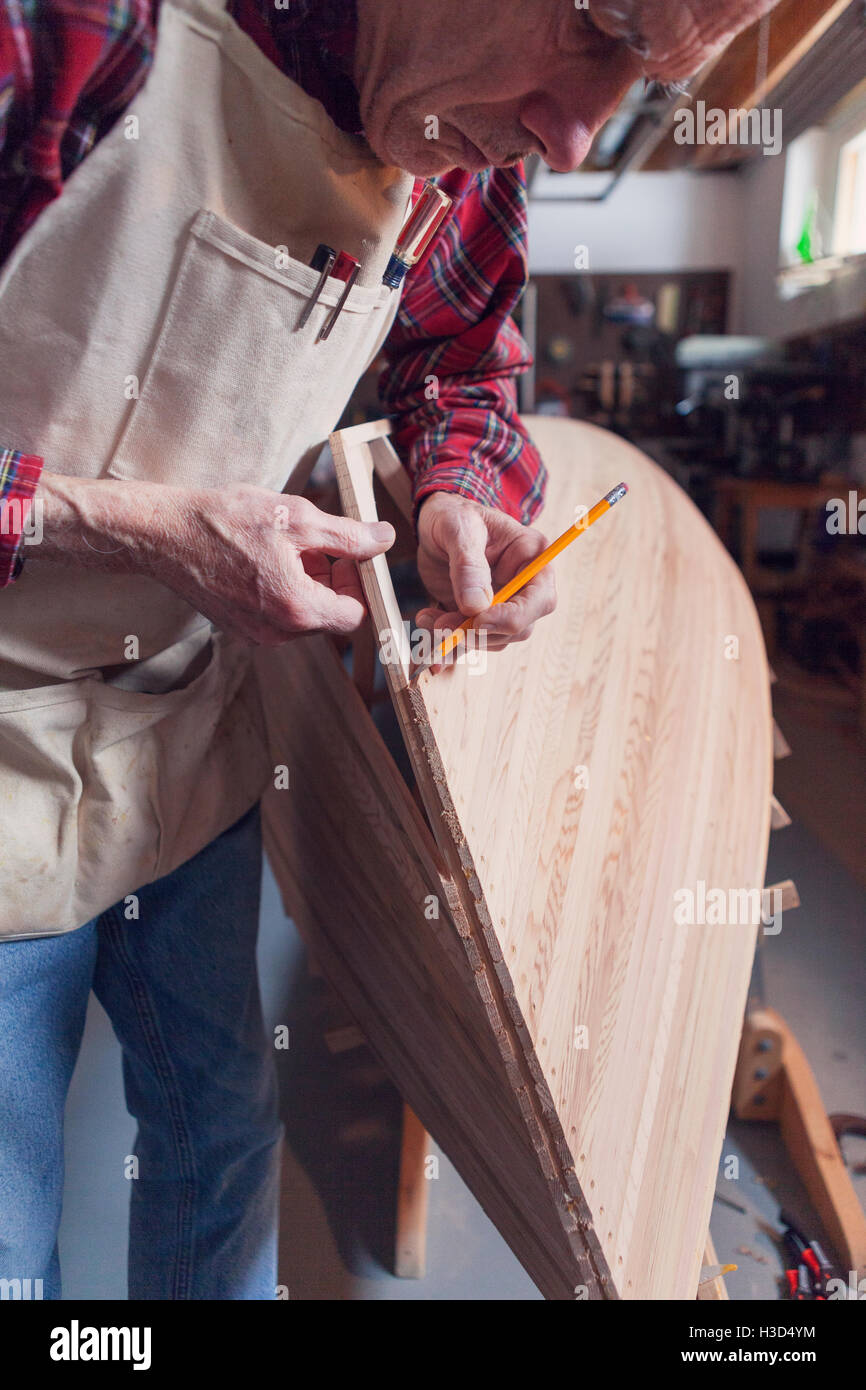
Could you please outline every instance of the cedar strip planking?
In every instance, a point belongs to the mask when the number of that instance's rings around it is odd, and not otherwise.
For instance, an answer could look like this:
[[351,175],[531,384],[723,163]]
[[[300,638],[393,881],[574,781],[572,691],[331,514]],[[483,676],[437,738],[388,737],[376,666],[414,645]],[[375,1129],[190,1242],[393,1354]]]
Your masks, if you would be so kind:
[[[491,984],[473,951],[451,883],[437,872],[438,853],[419,812],[329,639],[316,636],[257,653],[274,761],[290,767],[291,789],[265,793],[265,845],[286,907],[371,1046],[410,1105],[456,1167],[547,1298],[572,1299],[574,1283],[585,1283],[592,1299],[604,1296],[598,1270],[589,1262],[574,1216],[558,1207],[538,1154],[545,1143],[521,1110],[523,1080],[502,1023],[489,1010]],[[439,898],[439,920],[424,916],[425,901],[431,893]]]
[[[556,560],[560,605],[527,642],[490,656],[484,675],[460,665],[408,686],[406,665],[390,663],[385,670],[436,846],[346,677],[311,639],[291,645],[276,700],[267,699],[275,760],[298,766],[304,806],[271,796],[267,846],[288,907],[405,1098],[457,1167],[547,1298],[569,1298],[581,1283],[591,1297],[694,1298],[700,1270],[754,947],[754,925],[678,926],[673,895],[702,881],[726,889],[762,888],[768,838],[772,769],[768,669],[755,609],[738,570],[699,513],[664,473],[624,441],[578,422],[536,418],[527,422],[551,473],[542,526],[550,539],[622,478],[631,495]],[[379,425],[354,427],[331,438],[345,512],[373,519],[372,463],[391,448]],[[360,567],[376,632],[395,627],[400,617],[384,560]],[[422,901],[430,891],[442,898],[440,921],[425,920]],[[335,847],[325,875],[311,868],[323,842]],[[724,658],[730,634],[739,636],[739,660]]]

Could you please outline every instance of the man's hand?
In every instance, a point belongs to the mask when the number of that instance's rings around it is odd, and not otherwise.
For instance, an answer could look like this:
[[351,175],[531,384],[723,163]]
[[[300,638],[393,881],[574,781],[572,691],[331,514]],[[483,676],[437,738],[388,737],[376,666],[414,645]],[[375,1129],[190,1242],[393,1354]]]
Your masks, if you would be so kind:
[[394,531],[388,523],[367,524],[329,515],[306,499],[240,483],[224,489],[194,489],[139,482],[82,479],[44,473],[38,492],[45,504],[44,537],[30,554],[118,573],[143,573],[169,587],[226,633],[253,644],[275,646],[308,631],[348,634],[360,627],[366,612],[355,562],[373,557],[393,545]]
[[163,570],[163,580],[222,630],[256,645],[277,646],[300,634],[316,630],[346,635],[358,629],[367,613],[355,562],[372,558],[392,546],[396,534],[388,522],[368,524],[325,513],[305,498],[274,493],[252,485],[238,485],[223,492],[197,492],[189,520],[195,543],[192,549]]
[[506,603],[491,608],[492,595],[547,546],[547,541],[539,531],[526,527],[504,513],[455,494],[434,492],[421,505],[418,522],[419,545],[418,568],[425,586],[442,607],[421,609],[415,621],[425,629],[454,629],[468,617],[482,616],[475,626],[487,632],[487,649],[499,650],[511,642],[528,639],[537,620],[553,611],[556,602],[555,583],[551,566],[546,567]]

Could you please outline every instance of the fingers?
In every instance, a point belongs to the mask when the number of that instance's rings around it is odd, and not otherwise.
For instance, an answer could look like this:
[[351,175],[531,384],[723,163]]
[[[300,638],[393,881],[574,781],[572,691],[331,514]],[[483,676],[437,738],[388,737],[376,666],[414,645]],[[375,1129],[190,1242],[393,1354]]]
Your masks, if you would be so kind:
[[415,618],[415,626],[430,631],[435,631],[439,634],[444,634],[445,630],[453,630],[462,624],[466,616],[458,611],[446,611],[440,608],[427,608],[419,611]]
[[452,627],[459,625],[464,619],[464,615],[457,613],[446,613],[443,609],[436,607],[428,607],[418,611],[415,617],[415,626],[431,631],[435,628],[442,628],[447,624],[443,621],[447,618],[455,620],[451,623]]
[[[556,590],[553,568],[548,565],[505,603],[496,605],[482,615],[476,625],[512,640],[522,640],[529,635],[535,622],[554,611],[556,603]],[[546,548],[547,542],[544,534],[534,529],[522,528],[506,546],[495,566],[495,578],[497,589],[502,587]]]
[[[499,650],[510,641],[525,640],[531,633],[535,622],[554,611],[556,601],[555,577],[551,567],[547,566],[509,600],[486,608],[475,615],[474,628],[488,634],[488,650]],[[520,528],[502,553],[495,567],[495,584],[500,588],[546,548],[546,538],[538,531]],[[442,630],[457,627],[467,614],[463,612],[444,612],[440,609],[431,607],[421,610],[416,617],[418,627]]]
[[495,564],[495,587],[500,588],[546,548],[547,542],[546,537],[539,531],[533,528],[518,526],[508,543],[502,550]]
[[[474,618],[470,636],[465,640],[476,648],[481,645],[483,649],[492,652],[501,651],[511,644],[526,641],[532,634],[537,619],[553,611],[556,602],[555,585],[552,577],[542,572],[510,600],[493,606]],[[419,611],[415,619],[415,626],[433,632],[435,643],[439,643],[464,622],[464,615],[458,611],[427,608]],[[463,643],[454,648],[455,655],[459,656]],[[432,668],[436,671],[442,668],[437,664]]]
[[303,498],[293,498],[287,533],[290,540],[302,551],[320,551],[327,554],[361,560],[371,559],[390,548],[395,538],[394,528],[387,522],[366,523],[325,513]]
[[464,618],[483,612],[490,605],[493,595],[492,577],[486,556],[488,530],[484,515],[472,506],[443,512],[438,519],[437,540],[448,556],[449,574],[454,599]]
[[318,585],[341,597],[352,599],[363,608],[366,614],[366,607],[360,577],[354,561],[341,556],[332,562],[323,554],[316,552],[306,552],[301,558],[305,573]]
[[367,524],[323,513],[306,499],[277,494],[242,483],[223,492],[204,490],[189,493],[192,536],[189,551],[167,580],[173,589],[220,628],[253,645],[278,646],[305,632],[323,631],[342,636],[355,632],[367,616],[356,562],[375,558],[392,544],[396,534],[388,523]]
[[475,626],[486,630],[491,634],[499,634],[511,640],[520,640],[529,635],[536,620],[552,613],[556,605],[555,579],[549,565],[537,575],[522,589],[510,599],[489,609],[476,620]]
[[[473,621],[473,639],[477,645],[479,638],[474,634],[483,633],[484,646],[490,651],[500,651],[513,642],[526,640],[532,633],[534,622],[525,623],[518,619],[513,621],[507,613],[500,617],[503,625],[501,630],[488,625],[488,620],[503,615],[503,610],[508,609],[512,601],[488,610]],[[415,626],[433,632],[437,643],[460,626],[465,619],[464,615],[457,611],[448,612],[438,609],[424,609],[416,615]]]
[[302,629],[308,631],[323,631],[338,635],[348,635],[356,631],[364,621],[367,611],[358,585],[357,592],[346,576],[339,581],[346,586],[342,593],[304,575],[293,598],[293,608],[302,618]]
[[366,613],[366,606],[359,574],[353,561],[343,558],[339,558],[332,565],[330,578],[331,586],[334,592],[344,597],[350,597],[363,606]]

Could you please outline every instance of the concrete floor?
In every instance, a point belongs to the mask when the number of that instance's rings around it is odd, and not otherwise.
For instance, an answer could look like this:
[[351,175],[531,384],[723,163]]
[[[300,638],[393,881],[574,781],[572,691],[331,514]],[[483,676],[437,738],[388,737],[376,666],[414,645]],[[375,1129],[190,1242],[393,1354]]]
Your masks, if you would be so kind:
[[[424,1281],[397,1280],[391,1273],[400,1100],[367,1049],[331,1056],[322,1043],[322,984],[309,976],[298,934],[283,912],[270,871],[265,870],[260,949],[262,985],[268,1022],[289,1024],[292,1047],[282,1057],[283,1110],[287,1131],[282,1218],[281,1277],[293,1299],[524,1300],[540,1295],[446,1159],[440,1156],[439,1177],[430,1184],[428,1272]],[[772,836],[767,883],[794,877],[803,906],[786,918],[780,935],[762,939],[766,1000],[792,1024],[817,1075],[828,1109],[866,1113],[866,886],[831,850],[843,841],[847,864],[866,875],[866,804],[861,773],[866,755],[850,730],[828,731],[789,712],[783,724],[795,755],[779,767],[776,790],[796,824]],[[122,1155],[130,1153],[135,1133],[122,1099],[119,1050],[102,1009],[92,999],[85,1038],[67,1106],[67,1177],[61,1249],[66,1299],[124,1299],[128,1186],[122,1175]],[[771,1126],[730,1124],[722,1154],[739,1158],[738,1180],[720,1179],[720,1189],[748,1209],[745,1215],[716,1202],[711,1226],[719,1260],[739,1264],[726,1281],[732,1299],[778,1298],[782,1265],[771,1233],[780,1205],[792,1207],[813,1235],[819,1230]],[[866,1140],[846,1145],[850,1161],[866,1160]],[[854,1179],[866,1204],[866,1176]]]

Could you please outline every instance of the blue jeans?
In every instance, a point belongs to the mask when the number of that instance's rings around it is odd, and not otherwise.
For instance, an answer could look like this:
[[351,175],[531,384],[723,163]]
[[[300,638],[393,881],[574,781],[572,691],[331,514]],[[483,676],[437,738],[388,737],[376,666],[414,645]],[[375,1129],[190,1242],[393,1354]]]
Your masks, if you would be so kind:
[[77,930],[58,936],[0,943],[0,1279],[43,1279],[43,1298],[61,1297],[57,1243],[63,1184],[63,1114],[68,1087],[79,1050],[91,987],[107,1012],[122,1048],[126,1104],[137,1123],[137,1175],[131,1179],[129,1299],[263,1300],[275,1298],[280,1139],[274,1049],[263,1029],[256,962],[261,866],[261,813],[257,805],[221,836],[171,874],[137,891],[139,920],[126,920],[125,899]]

